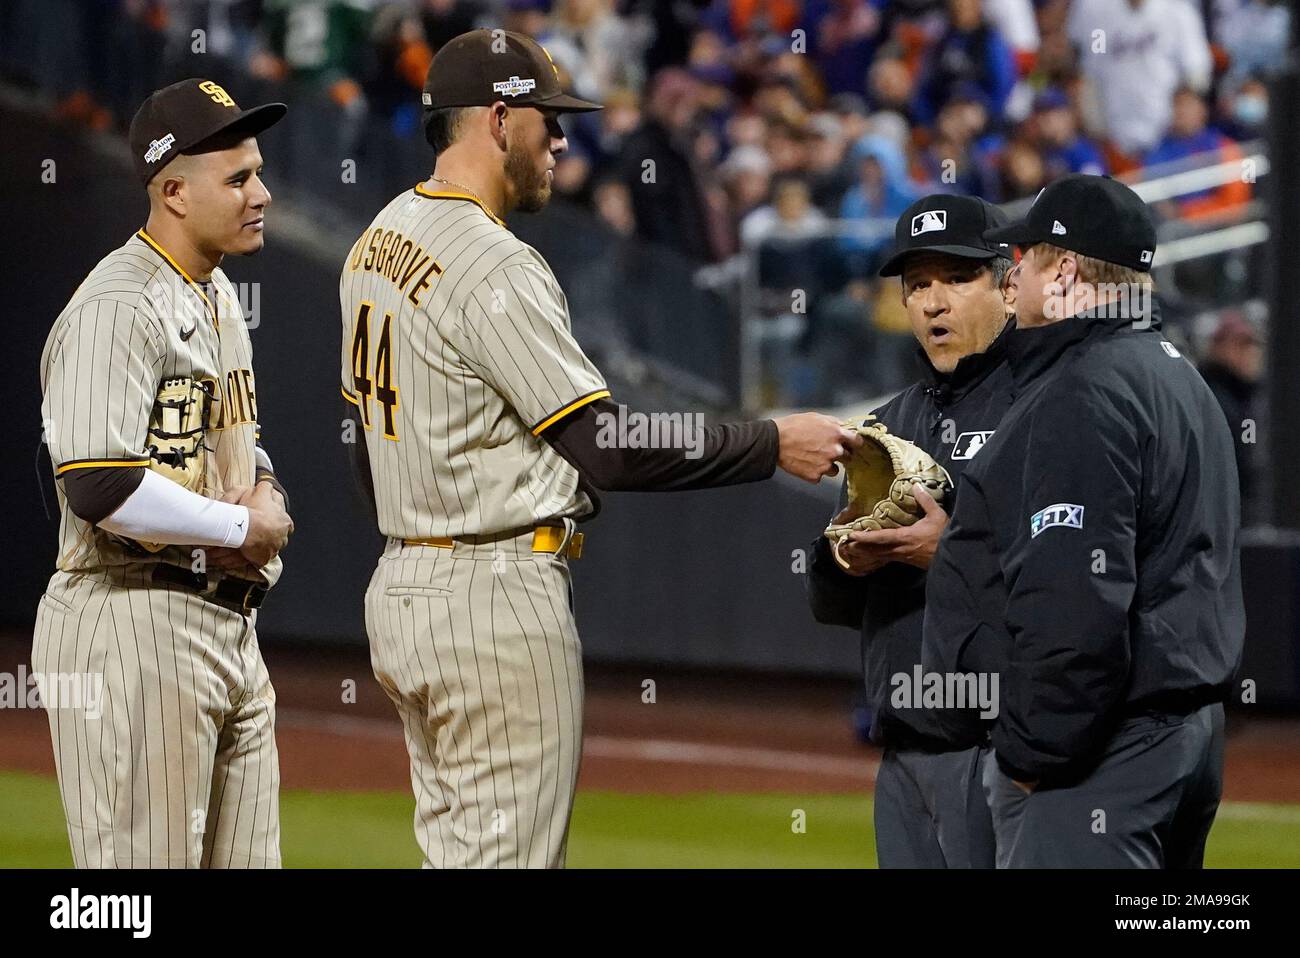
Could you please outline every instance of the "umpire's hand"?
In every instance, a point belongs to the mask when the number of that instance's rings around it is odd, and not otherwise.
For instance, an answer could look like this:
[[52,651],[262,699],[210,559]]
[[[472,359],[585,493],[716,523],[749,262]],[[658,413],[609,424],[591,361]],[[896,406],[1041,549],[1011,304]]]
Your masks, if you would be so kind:
[[845,456],[849,450],[858,448],[864,440],[855,433],[845,428],[834,418],[823,414],[810,412],[791,415],[774,420],[778,430],[779,444],[778,466],[792,475],[809,482],[816,483],[823,477],[836,475],[837,461]]
[[842,565],[849,574],[865,575],[890,562],[902,562],[925,570],[929,566],[949,517],[943,509],[920,484],[913,486],[914,496],[926,515],[911,526],[873,531],[852,532],[837,549]]

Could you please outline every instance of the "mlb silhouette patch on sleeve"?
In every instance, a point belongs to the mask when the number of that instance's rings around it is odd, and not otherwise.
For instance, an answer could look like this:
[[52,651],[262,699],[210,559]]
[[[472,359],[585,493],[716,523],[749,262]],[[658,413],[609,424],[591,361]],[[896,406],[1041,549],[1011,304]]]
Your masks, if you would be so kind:
[[1083,529],[1083,520],[1084,506],[1066,503],[1058,503],[1049,506],[1031,516],[1031,538],[1035,538],[1045,530],[1054,527],[1061,527]]

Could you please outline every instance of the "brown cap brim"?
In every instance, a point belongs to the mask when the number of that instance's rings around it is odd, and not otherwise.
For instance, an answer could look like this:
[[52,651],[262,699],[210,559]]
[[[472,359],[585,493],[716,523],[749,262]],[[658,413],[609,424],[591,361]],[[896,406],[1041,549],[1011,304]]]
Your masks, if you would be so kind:
[[244,138],[257,135],[276,123],[287,114],[287,104],[275,102],[257,106],[243,111],[232,117],[230,121],[209,132],[196,142],[180,147],[177,152],[182,153],[198,153],[205,152],[201,147],[219,138],[223,142],[228,142],[236,137]]
[[524,105],[539,106],[560,112],[589,112],[604,109],[603,105],[581,99],[567,94],[562,93],[543,100],[539,100]]

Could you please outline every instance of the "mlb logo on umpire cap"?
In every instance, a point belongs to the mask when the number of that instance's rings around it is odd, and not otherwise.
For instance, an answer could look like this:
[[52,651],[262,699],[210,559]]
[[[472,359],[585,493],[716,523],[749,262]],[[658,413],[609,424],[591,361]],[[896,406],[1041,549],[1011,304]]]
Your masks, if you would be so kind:
[[940,209],[935,210],[927,210],[917,214],[911,220],[911,236],[916,236],[929,232],[946,230],[947,226],[947,211]]

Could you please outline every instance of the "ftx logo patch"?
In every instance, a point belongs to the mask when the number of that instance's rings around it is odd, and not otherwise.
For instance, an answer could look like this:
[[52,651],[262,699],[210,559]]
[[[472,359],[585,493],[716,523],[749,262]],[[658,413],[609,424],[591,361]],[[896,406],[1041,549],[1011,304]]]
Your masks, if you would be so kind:
[[1075,504],[1063,503],[1057,503],[1049,506],[1031,516],[1031,538],[1035,538],[1042,532],[1049,528],[1058,526],[1070,528],[1083,529],[1084,506]]
[[493,92],[512,97],[531,92],[536,86],[536,80],[531,78],[522,79],[517,76],[511,76],[508,80],[493,82]]
[[952,460],[969,460],[973,458],[993,435],[994,431],[987,431],[965,432],[959,434],[954,444]]
[[911,236],[915,237],[925,233],[945,230],[947,223],[947,210],[930,210],[918,214],[913,217],[911,223]]

